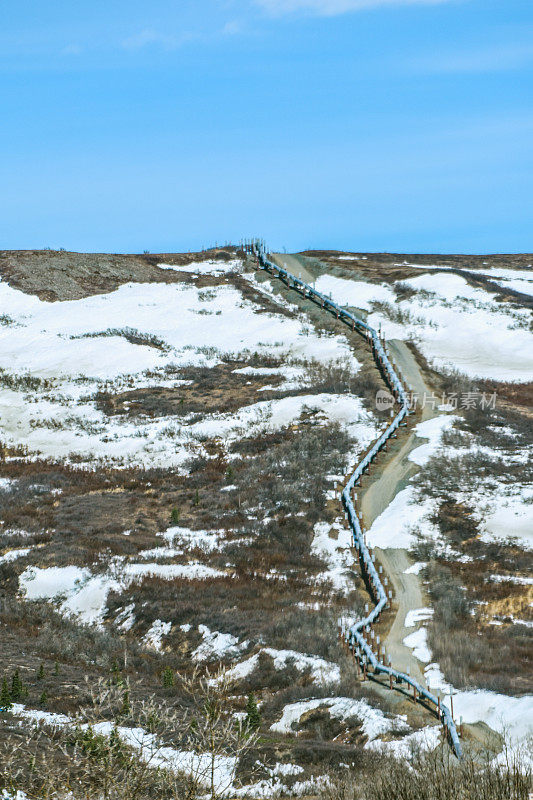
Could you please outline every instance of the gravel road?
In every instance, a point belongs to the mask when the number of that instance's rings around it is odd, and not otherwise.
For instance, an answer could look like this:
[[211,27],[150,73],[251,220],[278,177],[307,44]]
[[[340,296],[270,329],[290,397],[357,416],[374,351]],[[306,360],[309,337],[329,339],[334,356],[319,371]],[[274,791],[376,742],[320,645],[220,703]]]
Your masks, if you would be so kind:
[[[393,665],[398,669],[405,671],[409,668],[411,675],[421,682],[425,683],[420,662],[412,655],[412,651],[403,644],[403,639],[417,628],[404,628],[407,611],[429,605],[417,574],[406,574],[405,570],[413,563],[406,550],[389,548],[384,550],[376,548],[376,555],[393,585],[395,599],[398,604],[398,612],[386,640],[387,651],[391,655]],[[371,526],[372,522],[381,514],[418,468],[408,458],[409,454],[420,442],[412,432],[397,453],[384,464],[377,479],[362,494],[361,506],[364,522],[367,529]],[[420,394],[431,391],[424,380],[419,367],[412,353],[404,342],[399,340],[389,340],[388,344],[392,357],[402,372],[404,382]],[[422,410],[422,421],[436,415],[432,408],[427,407]]]

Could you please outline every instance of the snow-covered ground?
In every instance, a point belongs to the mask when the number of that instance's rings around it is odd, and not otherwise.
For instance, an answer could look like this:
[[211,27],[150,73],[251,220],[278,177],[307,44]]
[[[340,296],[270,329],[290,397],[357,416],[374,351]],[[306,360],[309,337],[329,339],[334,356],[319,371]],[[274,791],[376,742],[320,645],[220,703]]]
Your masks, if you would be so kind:
[[[155,735],[139,727],[118,726],[109,721],[91,723],[93,733],[109,737],[113,732],[138,753],[139,758],[152,768],[168,769],[194,776],[201,785],[209,786],[212,768],[215,788],[220,795],[233,794],[233,787],[238,761],[236,757],[217,754],[212,758],[210,754],[179,750],[162,744]],[[14,704],[11,710],[12,715],[33,724],[43,724],[55,727],[78,727],[82,730],[87,728],[88,724],[62,714],[57,714],[41,710],[28,709],[20,704]]]
[[427,629],[423,627],[418,629],[404,638],[403,642],[405,646],[413,649],[413,655],[420,661],[427,664],[431,659],[431,653],[428,646],[427,639]]
[[284,707],[280,720],[271,725],[271,730],[278,733],[290,734],[293,729],[308,712],[318,708],[327,709],[330,715],[334,718],[344,721],[354,717],[361,721],[361,729],[367,740],[369,742],[384,734],[392,732],[401,733],[409,730],[405,715],[388,715],[379,709],[373,707],[364,699],[355,699],[344,697],[335,697],[333,698],[316,698],[289,704]]
[[[533,488],[517,481],[508,482],[492,477],[486,480],[480,480],[471,486],[459,485],[454,493],[457,501],[467,504],[480,524],[481,538],[486,541],[516,539],[520,546],[528,549],[533,547]],[[415,542],[415,533],[420,530],[425,538],[438,538],[438,528],[428,519],[436,511],[438,502],[431,498],[419,498],[413,486],[409,485],[396,495],[391,503],[374,521],[367,535],[370,545],[382,548],[396,548],[409,549]],[[414,430],[418,438],[427,438],[428,442],[417,447],[408,455],[409,460],[422,467],[436,454],[446,453],[450,460],[466,453],[475,454],[475,448],[467,450],[455,447],[441,445],[442,434],[450,429],[458,418],[452,414],[443,414],[418,424]],[[504,454],[499,450],[482,447],[480,453],[499,459],[510,458],[514,461],[527,457],[527,453],[518,448],[510,454]]]
[[367,748],[383,753],[389,754],[401,759],[408,759],[413,753],[417,753],[434,750],[439,744],[441,740],[442,731],[439,725],[430,725],[409,734],[400,739],[394,740],[385,740],[377,739],[369,744]]
[[161,652],[163,648],[163,637],[168,636],[172,627],[172,622],[167,622],[157,619],[152,624],[143,639],[143,643],[148,647],[157,651]]
[[5,563],[13,561],[24,556],[28,555],[32,548],[19,548],[10,550],[0,556],[0,563]]
[[[290,318],[281,314],[265,313],[227,282],[203,290],[186,283],[160,284],[126,284],[109,293],[66,302],[47,303],[0,282],[0,313],[8,313],[16,324],[0,327],[0,363],[13,379],[0,390],[0,435],[8,444],[25,446],[29,452],[56,459],[80,459],[88,464],[99,458],[116,465],[179,466],[189,456],[188,445],[200,437],[216,435],[229,439],[239,437],[246,428],[248,435],[281,428],[297,419],[305,406],[315,407],[324,418],[340,420],[363,434],[371,417],[362,411],[361,404],[336,395],[283,398],[272,402],[260,401],[242,408],[235,414],[205,416],[201,422],[189,426],[183,416],[168,416],[161,419],[108,417],[96,407],[95,394],[100,391],[117,392],[155,385],[176,388],[183,384],[175,370],[185,366],[216,366],[224,355],[253,354],[281,357],[289,370],[287,377],[293,389],[303,373],[296,363],[313,359],[325,362],[345,360],[355,372],[359,367],[344,336],[317,335],[304,317]],[[214,269],[212,263],[189,265],[197,273]],[[268,282],[260,283],[250,278],[258,290],[270,296]],[[44,382],[39,387],[23,381],[29,375]],[[139,343],[131,343],[132,331]]]
[[338,521],[332,524],[321,522],[317,523],[314,528],[314,536],[311,551],[327,563],[328,567],[326,571],[317,576],[318,581],[325,581],[331,584],[334,590],[347,593],[353,590],[353,579],[350,574],[350,570],[354,570],[355,560],[352,552],[353,542],[352,532]]
[[227,531],[222,530],[218,531],[193,530],[180,526],[173,526],[155,535],[162,538],[165,544],[154,548],[143,550],[138,553],[139,558],[154,559],[171,558],[189,553],[196,549],[209,553],[224,546],[223,540]]
[[202,643],[195,650],[192,655],[193,659],[200,662],[207,661],[211,659],[219,659],[238,656],[248,646],[249,642],[247,641],[239,643],[237,637],[227,633],[223,633],[216,631],[212,631],[205,625],[200,625],[198,629],[203,639]]
[[480,498],[478,513],[481,525],[482,539],[486,541],[498,540],[506,540],[510,537],[515,538],[523,548],[533,549],[533,488],[517,484],[509,486],[502,486],[500,491],[493,491]]
[[[383,549],[390,548],[409,549],[415,542],[415,532],[420,529],[426,537],[437,538],[439,529],[428,520],[436,508],[436,502],[430,499],[421,500],[416,495],[414,487],[409,485],[397,493],[392,501],[374,521],[367,533],[367,540],[371,546]],[[443,414],[420,423],[414,428],[417,438],[429,440],[412,450],[407,458],[421,467],[439,450],[442,434],[445,430],[450,429],[457,417]]]
[[208,274],[218,276],[234,271],[241,271],[244,263],[239,259],[231,259],[227,261],[223,261],[219,259],[208,259],[204,261],[193,262],[183,265],[171,265],[163,263],[158,264],[158,267],[162,269],[183,272],[189,272],[195,275]]
[[500,381],[533,381],[533,333],[529,330],[530,316],[529,310],[515,308],[495,300],[493,295],[482,289],[471,287],[463,277],[447,272],[432,274],[424,274],[403,282],[418,292],[415,296],[394,303],[394,309],[409,315],[403,322],[391,321],[386,314],[376,312],[369,315],[368,322],[375,327],[381,326],[386,337],[399,339],[412,338],[417,342],[422,352],[436,367],[455,368],[471,377],[489,378]]
[[353,307],[364,310],[370,310],[372,301],[394,302],[395,295],[388,286],[335,277],[331,275],[322,275],[315,282],[315,288],[324,295],[329,296],[337,303],[343,306]]
[[108,595],[112,592],[123,593],[134,581],[141,581],[144,577],[153,576],[168,580],[180,579],[185,580],[194,580],[217,577],[225,577],[230,574],[196,562],[181,564],[136,563],[130,562],[121,557],[115,557],[105,573],[94,575],[89,569],[71,565],[67,566],[42,568],[35,566],[27,567],[19,576],[19,588],[23,597],[29,601],[46,600],[55,604],[60,612],[66,616],[73,616],[83,623],[101,625],[105,614]]
[[452,702],[455,720],[470,724],[483,721],[491,728],[504,736],[511,751],[521,749],[533,735],[533,694],[525,695],[521,697],[514,697],[486,690],[457,690],[445,680],[438,664],[431,663],[424,669],[426,681],[431,690],[440,693],[443,698],[443,704],[451,708]]
[[533,269],[525,270],[517,270],[495,267],[481,270],[483,274],[504,288],[512,289],[528,295],[533,296]]
[[340,679],[340,668],[335,664],[315,655],[304,654],[291,650],[282,650],[265,647],[244,661],[237,664],[227,672],[228,679],[236,681],[246,678],[251,675],[259,664],[259,658],[261,653],[271,657],[275,668],[282,669],[289,665],[303,672],[309,670],[313,682],[319,685],[326,685],[338,683]]

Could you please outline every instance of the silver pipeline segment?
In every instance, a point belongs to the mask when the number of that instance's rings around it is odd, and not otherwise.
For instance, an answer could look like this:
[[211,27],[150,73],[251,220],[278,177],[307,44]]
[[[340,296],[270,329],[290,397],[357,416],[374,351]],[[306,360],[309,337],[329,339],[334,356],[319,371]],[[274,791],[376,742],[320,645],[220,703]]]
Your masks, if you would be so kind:
[[359,553],[361,562],[378,601],[372,611],[364,618],[349,628],[346,638],[349,645],[358,649],[359,661],[372,666],[374,674],[387,674],[399,684],[403,682],[412,687],[423,698],[434,705],[439,711],[442,722],[448,733],[454,752],[459,759],[462,755],[462,749],[456,726],[451,713],[437,698],[410,676],[380,662],[363,635],[363,631],[375,622],[388,603],[387,595],[366,544],[364,536],[351,496],[351,491],[381,449],[409,414],[409,402],[405,391],[385,351],[378,332],[366,323],[302,280],[268,259],[263,242],[256,241],[251,243],[251,251],[256,255],[261,267],[284,279],[289,287],[300,289],[304,295],[314,299],[354,329],[364,330],[371,341],[375,359],[379,362],[400,406],[400,410],[358,465],[349,479],[341,495],[351,528],[354,544]]

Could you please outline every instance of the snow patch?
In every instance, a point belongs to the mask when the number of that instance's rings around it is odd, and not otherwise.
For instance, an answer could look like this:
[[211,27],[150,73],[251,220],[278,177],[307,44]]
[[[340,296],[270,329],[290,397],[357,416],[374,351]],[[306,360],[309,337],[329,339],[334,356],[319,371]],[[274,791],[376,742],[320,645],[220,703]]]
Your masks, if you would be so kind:
[[318,685],[327,685],[338,683],[340,679],[340,668],[336,664],[327,661],[318,656],[304,654],[291,650],[279,650],[272,648],[262,648],[259,652],[244,661],[237,664],[226,673],[228,678],[235,681],[246,678],[253,673],[259,663],[259,658],[261,653],[268,655],[272,658],[276,669],[282,669],[290,664],[300,671],[310,670],[312,681]]
[[367,533],[367,541],[372,547],[402,549],[409,549],[416,541],[414,530],[418,528],[426,535],[435,539],[438,535],[438,528],[427,519],[433,513],[435,504],[432,500],[428,499],[421,501],[417,498],[413,486],[408,486],[397,494],[391,502],[375,520]]
[[355,562],[351,550],[353,542],[352,532],[337,522],[333,523],[319,522],[314,525],[314,536],[311,546],[311,552],[326,562],[329,569],[317,576],[317,580],[329,582],[335,591],[347,593],[353,589],[353,582],[350,577],[349,571]]
[[406,628],[415,626],[418,622],[426,620],[432,617],[434,613],[434,609],[426,607],[422,608],[408,610],[405,620],[404,625],[405,629]]
[[157,265],[160,269],[184,272],[190,272],[196,274],[208,274],[216,276],[222,275],[228,272],[240,271],[244,263],[239,259],[233,259],[226,261],[215,259],[205,259],[207,260],[194,262],[184,265],[173,265],[161,263]]
[[227,633],[212,631],[205,625],[199,625],[198,629],[204,640],[192,654],[193,659],[200,662],[212,659],[220,659],[237,655],[249,645],[248,641],[239,644],[237,637]]
[[164,636],[168,636],[172,627],[172,622],[163,622],[162,620],[156,619],[152,624],[142,640],[145,646],[158,652],[162,652],[162,640]]
[[28,547],[24,548],[13,549],[7,552],[0,556],[0,563],[6,563],[11,562],[19,558],[23,557],[27,555],[31,552],[32,548]]
[[443,432],[451,429],[458,418],[456,415],[440,415],[417,424],[414,428],[414,431],[419,438],[425,438],[429,440],[427,443],[417,447],[408,456],[409,460],[420,466],[426,465],[429,460],[438,450],[441,445],[441,439]]
[[316,698],[286,705],[278,722],[271,725],[270,730],[277,733],[288,734],[293,731],[293,727],[299,723],[302,717],[310,711],[319,708],[327,708],[331,716],[344,721],[354,716],[361,722],[362,730],[368,741],[372,741],[376,737],[394,730],[409,730],[405,716],[387,717],[384,712],[372,706],[365,699],[359,700],[343,697],[336,697],[334,698]]
[[405,646],[413,649],[413,654],[416,658],[424,663],[431,661],[431,653],[427,641],[427,628],[422,627],[405,637],[403,641]]
[[344,307],[355,307],[364,310],[370,310],[374,301],[395,302],[395,293],[387,286],[360,281],[341,278],[330,275],[322,275],[316,280],[315,285],[316,290],[323,294],[332,298],[334,302]]
[[533,380],[533,335],[528,328],[530,311],[518,309],[497,301],[492,293],[470,286],[465,279],[450,272],[440,272],[421,276],[403,281],[415,289],[429,294],[421,294],[396,302],[395,307],[411,316],[404,323],[392,322],[383,313],[374,313],[368,316],[369,324],[377,328],[380,324],[387,338],[414,338],[426,358],[438,368],[455,368],[472,378],[487,378],[499,381],[518,381],[525,382]]
[[439,744],[441,740],[441,728],[438,726],[428,726],[409,734],[401,739],[387,741],[379,740],[371,742],[367,745],[367,748],[391,755],[402,760],[406,760],[411,756],[413,752],[424,752],[433,751]]

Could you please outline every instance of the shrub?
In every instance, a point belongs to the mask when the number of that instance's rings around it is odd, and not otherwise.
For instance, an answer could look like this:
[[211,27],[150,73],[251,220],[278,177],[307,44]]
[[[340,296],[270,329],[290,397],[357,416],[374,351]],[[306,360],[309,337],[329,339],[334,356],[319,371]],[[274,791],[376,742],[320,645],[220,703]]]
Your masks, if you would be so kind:
[[253,730],[259,728],[261,720],[261,716],[258,708],[254,693],[253,692],[248,695],[246,706],[246,723],[249,728]]
[[334,776],[332,782],[320,795],[321,800],[527,800],[531,786],[531,766],[525,753],[507,753],[503,767],[492,760],[495,755],[488,750],[477,754],[466,754],[460,763],[451,758],[445,746],[431,753],[413,752],[409,758],[402,760],[387,756],[376,757],[373,764],[368,764],[363,774],[354,780],[352,775],[345,779]]
[[427,567],[426,574],[429,584],[429,592],[434,604],[435,613],[434,618],[438,623],[446,628],[457,628],[469,618],[471,605],[459,583],[455,579],[449,569],[434,562]]
[[169,667],[166,667],[162,674],[162,683],[165,688],[172,688],[175,682],[173,670]]

